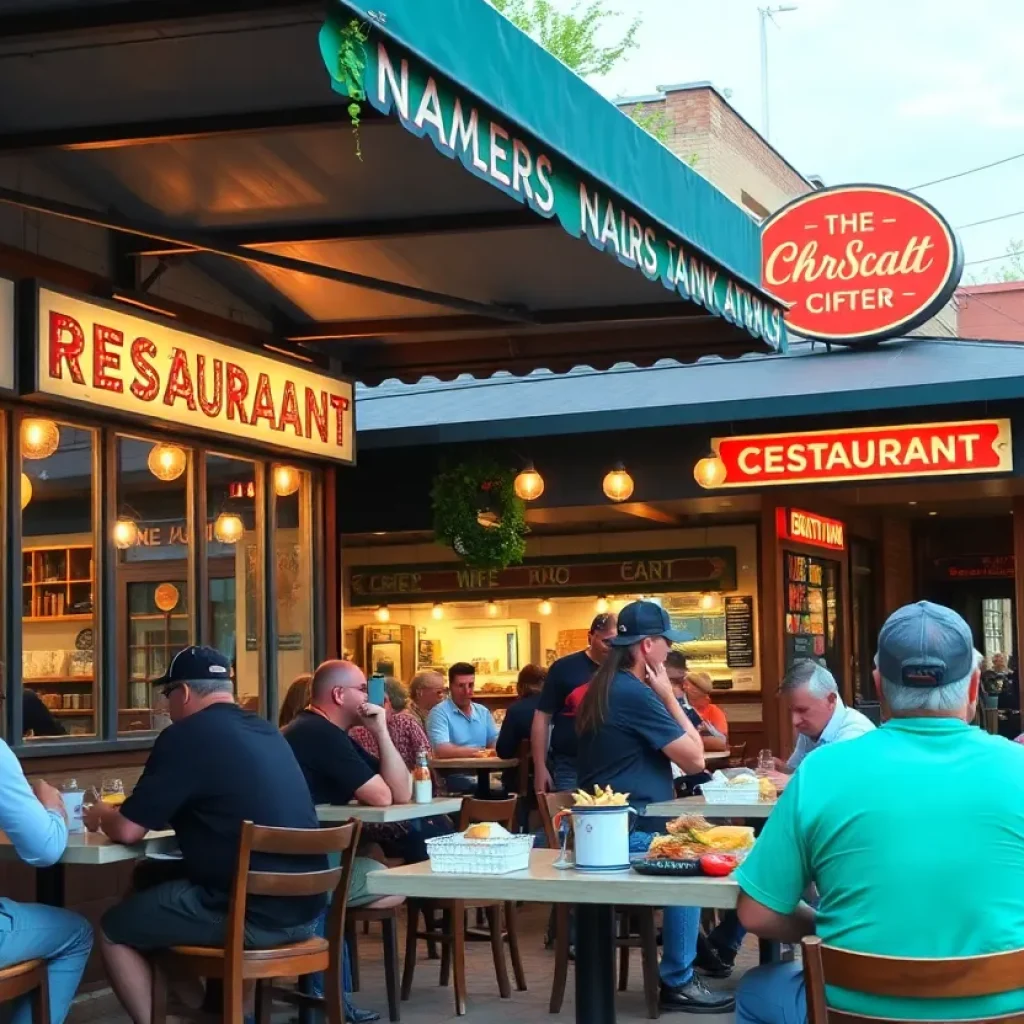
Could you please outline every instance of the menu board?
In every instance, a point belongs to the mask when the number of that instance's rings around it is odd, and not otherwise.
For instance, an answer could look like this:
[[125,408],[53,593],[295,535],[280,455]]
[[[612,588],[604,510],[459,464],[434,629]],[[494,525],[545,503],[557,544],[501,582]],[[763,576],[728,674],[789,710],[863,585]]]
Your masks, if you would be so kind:
[[753,600],[751,596],[730,596],[725,598],[726,661],[729,668],[753,668],[755,663]]
[[802,658],[813,658],[825,661],[834,671],[838,653],[838,562],[787,552],[785,556],[786,611],[785,622],[787,663]]

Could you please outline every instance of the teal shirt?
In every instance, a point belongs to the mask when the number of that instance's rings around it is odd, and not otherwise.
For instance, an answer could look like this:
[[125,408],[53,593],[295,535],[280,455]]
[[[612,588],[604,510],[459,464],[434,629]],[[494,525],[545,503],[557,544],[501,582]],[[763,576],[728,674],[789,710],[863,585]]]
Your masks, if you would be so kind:
[[[793,912],[809,884],[815,882],[820,898],[816,931],[826,945],[869,954],[924,958],[962,957],[1024,948],[1024,747],[952,719],[898,719],[851,741],[824,746],[807,758],[784,791],[748,858],[735,874],[740,888],[753,899],[781,915]],[[1024,1011],[1024,988],[994,997],[947,1000],[877,997],[829,987],[827,1000],[834,1008],[857,1014],[913,1019],[949,1019],[993,1016]]]

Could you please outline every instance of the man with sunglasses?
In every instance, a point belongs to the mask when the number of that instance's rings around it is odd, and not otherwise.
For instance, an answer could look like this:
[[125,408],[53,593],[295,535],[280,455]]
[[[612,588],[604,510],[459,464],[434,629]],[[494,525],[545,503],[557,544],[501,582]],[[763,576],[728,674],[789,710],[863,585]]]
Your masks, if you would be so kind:
[[549,669],[534,716],[531,732],[531,750],[534,763],[536,792],[574,790],[577,786],[577,740],[575,726],[575,713],[590,681],[608,653],[610,641],[616,636],[617,619],[614,613],[602,613],[593,618],[588,635],[588,645],[586,649],[556,660]]
[[[172,724],[159,734],[135,790],[119,808],[99,802],[85,811],[86,826],[122,844],[138,843],[149,830],[173,828],[181,853],[180,863],[150,862],[149,879],[137,874],[134,892],[104,915],[98,939],[114,991],[133,1020],[149,1020],[153,974],[145,954],[172,946],[223,946],[229,893],[234,881],[242,821],[274,827],[311,829],[320,827],[306,782],[287,742],[272,724],[235,704],[230,660],[210,647],[189,647],[176,654],[158,685],[167,700]],[[244,936],[249,948],[271,948],[311,937],[326,900],[320,897],[249,897]],[[282,872],[318,870],[326,867],[326,858],[252,854],[251,865],[255,871]],[[153,875],[168,867],[155,885]]]

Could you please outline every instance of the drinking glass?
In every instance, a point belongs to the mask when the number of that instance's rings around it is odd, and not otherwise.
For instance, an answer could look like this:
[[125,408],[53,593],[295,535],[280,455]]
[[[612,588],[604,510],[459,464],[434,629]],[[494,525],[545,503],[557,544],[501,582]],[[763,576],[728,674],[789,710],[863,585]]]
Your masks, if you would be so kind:
[[118,778],[103,779],[101,785],[100,796],[101,802],[114,806],[119,806],[125,801],[126,797],[122,780]]
[[773,753],[770,749],[764,749],[759,752],[757,760],[757,773],[767,773],[775,770],[775,761]]

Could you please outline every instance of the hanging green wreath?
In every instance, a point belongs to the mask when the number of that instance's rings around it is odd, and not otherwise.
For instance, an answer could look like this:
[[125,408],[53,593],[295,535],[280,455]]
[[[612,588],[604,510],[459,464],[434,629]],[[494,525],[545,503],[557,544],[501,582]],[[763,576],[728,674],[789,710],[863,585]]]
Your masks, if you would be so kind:
[[369,39],[369,26],[354,19],[338,31],[338,52],[336,80],[342,84],[350,102],[347,108],[355,141],[356,155],[361,162],[362,156],[360,132],[362,103],[367,99],[363,83],[367,59],[366,44]]
[[435,533],[438,539],[450,546],[471,568],[502,569],[521,562],[525,553],[527,527],[524,502],[516,496],[514,488],[515,473],[493,461],[483,460],[446,467],[435,478],[431,494],[433,505]]

